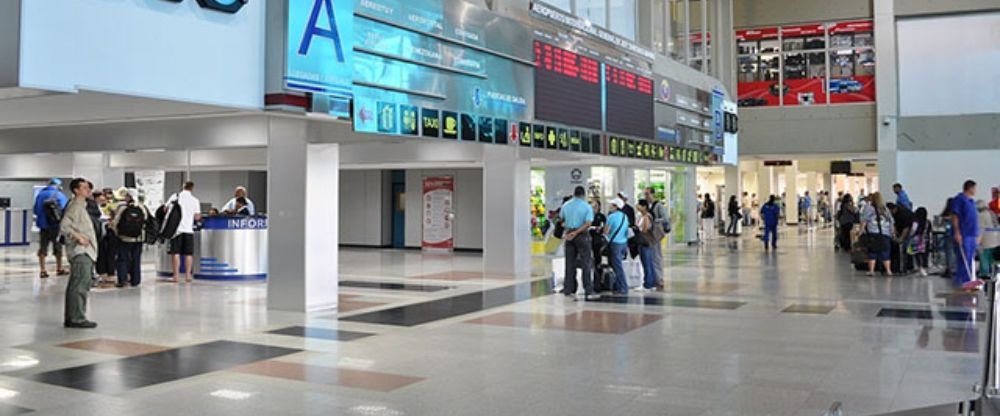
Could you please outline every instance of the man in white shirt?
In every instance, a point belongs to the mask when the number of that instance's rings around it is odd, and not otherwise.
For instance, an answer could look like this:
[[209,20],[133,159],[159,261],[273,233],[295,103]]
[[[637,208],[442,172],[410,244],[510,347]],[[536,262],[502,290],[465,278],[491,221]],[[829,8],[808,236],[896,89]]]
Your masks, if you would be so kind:
[[200,209],[200,202],[192,193],[194,186],[193,182],[188,181],[184,184],[183,191],[176,196],[181,213],[180,220],[175,236],[171,239],[169,252],[172,256],[173,276],[172,282],[179,282],[181,256],[185,256],[185,273],[187,282],[191,282],[193,278],[194,230],[195,221],[199,220],[201,216]]
[[247,189],[243,186],[237,186],[234,191],[234,197],[231,199],[223,206],[222,211],[227,214],[237,214],[237,207],[236,207],[238,198],[245,198],[246,202],[245,208],[249,211],[249,215],[255,215],[256,213],[255,207],[253,202],[247,195]]

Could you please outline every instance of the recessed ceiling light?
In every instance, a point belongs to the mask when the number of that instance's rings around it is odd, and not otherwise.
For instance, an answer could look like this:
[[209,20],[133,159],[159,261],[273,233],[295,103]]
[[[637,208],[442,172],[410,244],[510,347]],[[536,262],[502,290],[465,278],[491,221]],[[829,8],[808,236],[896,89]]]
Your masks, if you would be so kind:
[[20,392],[8,389],[2,388],[0,388],[0,400],[7,400],[15,397],[19,395],[21,393]]

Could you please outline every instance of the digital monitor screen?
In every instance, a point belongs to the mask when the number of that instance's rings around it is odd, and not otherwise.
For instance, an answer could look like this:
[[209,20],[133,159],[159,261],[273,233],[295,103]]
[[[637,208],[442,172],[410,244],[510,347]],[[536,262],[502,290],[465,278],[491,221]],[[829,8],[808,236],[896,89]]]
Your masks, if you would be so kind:
[[440,112],[436,110],[424,108],[421,111],[421,116],[422,136],[427,137],[436,138],[440,137]]
[[478,141],[482,143],[494,143],[494,123],[492,117],[479,116],[478,135]]
[[418,121],[418,109],[416,106],[406,105],[400,105],[400,134],[415,136],[419,134]]
[[494,119],[494,144],[507,144],[510,140],[509,136],[511,123],[504,119]]
[[[536,65],[535,72],[535,115],[536,119],[595,129],[602,130],[602,95],[600,77],[600,63],[596,60],[537,40],[534,44]],[[650,94],[650,111],[652,111],[652,98]]]
[[446,139],[458,139],[460,126],[459,125],[459,118],[458,113],[449,111],[442,111],[442,137]]
[[602,154],[602,135],[594,133],[589,135],[590,139],[591,153],[596,154]]
[[477,117],[467,114],[462,114],[460,118],[461,122],[461,140],[466,141],[476,141],[478,137],[477,136],[476,124],[478,123]]
[[652,79],[641,76],[629,71],[607,65],[605,71],[607,98],[607,131],[644,138],[652,138],[654,130],[653,83]]

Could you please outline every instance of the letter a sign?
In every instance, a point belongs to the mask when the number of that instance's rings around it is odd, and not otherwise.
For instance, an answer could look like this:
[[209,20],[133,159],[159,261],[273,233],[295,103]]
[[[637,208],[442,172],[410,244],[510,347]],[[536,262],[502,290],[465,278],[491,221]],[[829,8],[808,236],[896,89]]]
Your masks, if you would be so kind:
[[288,0],[287,57],[287,66],[285,76],[285,84],[287,88],[301,91],[351,97],[353,70],[350,57],[353,46],[353,0]]

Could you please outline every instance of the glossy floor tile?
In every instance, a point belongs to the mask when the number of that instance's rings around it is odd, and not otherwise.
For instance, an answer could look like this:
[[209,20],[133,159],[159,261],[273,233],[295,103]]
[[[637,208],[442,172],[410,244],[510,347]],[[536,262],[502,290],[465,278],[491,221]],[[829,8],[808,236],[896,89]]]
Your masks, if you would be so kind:
[[294,326],[268,331],[269,334],[285,335],[310,338],[338,341],[351,341],[371,336],[374,334],[313,327]]
[[33,410],[25,408],[8,404],[0,403],[0,416],[15,416],[29,413]]
[[[983,298],[954,291],[948,280],[935,277],[869,278],[853,270],[845,253],[834,253],[830,229],[782,228],[777,252],[765,252],[753,237],[718,239],[699,246],[668,247],[664,256],[666,287],[662,291],[580,302],[551,293],[551,257],[533,258],[532,277],[485,274],[481,255],[470,252],[434,257],[412,250],[341,249],[340,280],[448,287],[437,291],[401,290],[342,286],[339,309],[306,314],[268,310],[266,283],[144,284],[137,289],[92,291],[87,316],[101,324],[95,331],[71,330],[61,327],[65,277],[38,280],[33,247],[0,249],[0,411],[56,416],[279,415],[415,416],[464,415],[523,415],[820,416],[834,400],[843,402],[846,416],[869,415],[965,400],[980,376]],[[277,271],[270,277],[277,282],[289,277]],[[144,272],[154,275],[150,262]]]
[[371,281],[345,280],[338,283],[340,287],[373,289],[386,290],[400,290],[426,292],[435,292],[449,289],[452,287],[446,286],[432,285],[412,284]]

